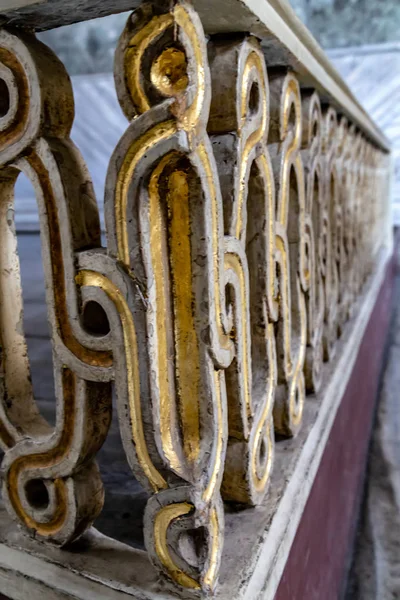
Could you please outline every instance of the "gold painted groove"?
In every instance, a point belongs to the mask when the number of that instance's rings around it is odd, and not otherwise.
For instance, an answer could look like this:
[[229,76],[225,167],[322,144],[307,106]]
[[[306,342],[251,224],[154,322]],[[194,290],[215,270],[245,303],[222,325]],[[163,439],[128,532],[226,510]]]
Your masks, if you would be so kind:
[[291,375],[293,368],[291,356],[291,330],[290,325],[291,319],[290,310],[288,305],[289,293],[289,272],[287,250],[284,240],[278,235],[276,237],[276,247],[281,257],[279,261],[281,272],[281,284],[280,307],[281,317],[283,322],[284,336],[285,369],[287,378]]
[[262,120],[259,128],[251,134],[245,144],[242,155],[240,160],[237,211],[236,230],[235,235],[237,239],[240,239],[243,233],[243,207],[245,195],[246,181],[246,173],[250,154],[253,149],[263,138],[266,132],[267,124],[267,91],[265,87],[263,68],[261,58],[254,49],[247,58],[243,74],[243,79],[241,93],[241,118],[243,122],[247,112],[247,103],[248,83],[252,69],[256,69],[259,76],[261,86],[260,95],[262,102]]
[[200,119],[205,97],[205,85],[206,77],[205,72],[206,66],[204,60],[204,56],[207,51],[202,49],[201,37],[199,36],[193,23],[190,15],[185,7],[179,4],[174,7],[174,16],[176,24],[181,28],[188,38],[190,42],[194,56],[194,60],[197,79],[196,84],[196,93],[195,98],[189,108],[184,112],[182,118],[178,120],[185,130],[189,132],[194,130]]
[[203,141],[198,147],[197,151],[206,175],[208,187],[210,194],[210,204],[212,227],[212,240],[213,274],[213,279],[216,325],[220,348],[232,352],[232,347],[230,337],[223,331],[222,322],[221,291],[220,280],[220,243],[218,213],[219,215],[217,195],[215,184],[215,180],[210,162],[210,158]]
[[223,467],[223,456],[222,458],[224,440],[223,433],[223,417],[221,391],[221,381],[220,383],[221,372],[214,370],[213,373],[214,380],[215,398],[214,406],[216,405],[217,410],[216,419],[216,430],[214,433],[215,445],[214,462],[211,471],[210,479],[202,497],[205,502],[209,503],[213,496],[216,486],[218,478]]
[[170,260],[173,289],[175,343],[176,374],[180,411],[183,429],[184,450],[186,456],[190,462],[194,462],[198,457],[200,450],[200,428],[199,405],[200,379],[200,362],[198,341],[193,314],[194,301],[192,287],[191,242],[191,232],[189,198],[189,186],[187,174],[182,171],[173,171],[168,180],[168,207],[170,216],[169,233],[170,252],[169,256]]
[[[274,327],[270,322],[267,327],[267,348],[269,365],[270,369],[269,378],[267,389],[267,399],[257,424],[252,451],[252,458],[251,471],[255,488],[258,492],[262,492],[266,487],[272,467],[272,446],[273,442],[270,433],[270,428],[267,422],[268,418],[272,418],[271,411],[274,399],[274,395],[277,377],[275,340],[274,333]],[[266,434],[268,438],[268,457],[263,477],[259,477],[257,473],[257,452],[259,448],[262,433],[265,426],[267,427]]]
[[173,15],[170,13],[156,16],[131,38],[125,53],[124,62],[124,70],[128,89],[136,109],[140,115],[151,108],[141,83],[141,68],[143,56],[148,46],[168,28],[173,25]]
[[58,331],[65,346],[80,360],[86,364],[94,366],[108,367],[112,366],[112,354],[107,351],[95,351],[82,346],[75,337],[72,330],[68,313],[62,240],[58,217],[57,200],[54,193],[49,173],[42,161],[34,150],[27,154],[26,159],[35,172],[39,180],[45,204],[49,237],[49,249],[51,260],[52,286],[54,301],[54,307]]
[[172,558],[168,548],[167,535],[167,531],[170,525],[173,521],[190,513],[194,510],[194,506],[187,502],[183,502],[165,506],[156,514],[154,521],[154,541],[155,551],[161,563],[173,581],[186,588],[193,589],[200,589],[200,584],[194,579],[185,573],[177,566]]
[[[289,198],[290,176],[291,169],[293,162],[292,156],[300,149],[301,137],[301,102],[298,87],[296,81],[292,78],[290,78],[283,100],[282,138],[284,140],[288,134],[289,120],[292,103],[294,104],[296,117],[295,130],[292,140],[287,149],[284,157],[281,180],[280,199],[278,206],[279,211],[276,219],[286,228],[287,227]],[[304,185],[303,178],[303,167],[300,155],[297,155],[295,161],[299,171],[295,174],[301,173],[301,180],[298,186],[299,205],[301,205],[300,199],[303,194]]]
[[[171,419],[172,409],[171,400],[175,392],[171,371],[171,361],[175,361],[175,379],[181,419],[185,455],[192,463],[197,457],[200,450],[199,397],[200,365],[198,343],[194,322],[192,308],[193,303],[189,207],[189,190],[186,173],[182,171],[174,171],[167,177],[167,193],[165,199],[165,215],[163,219],[162,200],[159,190],[159,180],[166,166],[180,156],[171,152],[162,159],[152,174],[149,185],[150,243],[155,289],[157,336],[157,378],[160,396],[160,430],[164,453],[172,468],[179,473],[183,470],[174,447],[174,436]],[[168,339],[170,332],[167,327],[168,312],[173,319],[174,339]],[[172,292],[173,317],[168,303]],[[174,359],[170,356],[172,349],[172,341],[175,350]],[[167,253],[169,258],[168,264],[164,257]],[[172,290],[168,284],[170,278],[172,285]]]
[[[244,270],[239,256],[231,252],[227,252],[224,256],[224,266],[226,270],[232,270],[235,274],[238,280],[240,288],[240,306],[238,303],[236,309],[240,315],[242,334],[242,339],[238,339],[236,334],[235,341],[238,347],[241,344],[243,356],[243,378],[246,413],[248,419],[250,420],[252,416],[252,406],[250,384],[250,378],[251,366],[249,363],[249,356],[251,341],[247,336],[248,330],[247,324],[248,310],[248,291],[246,288]],[[240,353],[237,352],[237,359]]]
[[267,218],[268,236],[268,252],[267,263],[269,290],[268,291],[269,296],[268,300],[272,320],[275,320],[274,316],[278,314],[278,304],[275,297],[275,291],[276,287],[275,282],[276,277],[275,250],[275,196],[273,192],[273,182],[271,168],[266,156],[263,153],[257,158],[261,165],[261,170],[263,173],[268,186],[268,200],[267,204],[268,208]]
[[204,585],[211,589],[213,588],[214,584],[217,574],[218,563],[219,543],[219,526],[218,515],[217,511],[215,507],[211,510],[209,526],[211,530],[211,534],[212,546],[210,556],[209,567],[203,578]]
[[139,464],[155,492],[167,488],[167,483],[155,467],[149,455],[144,435],[140,397],[140,383],[138,353],[136,332],[132,314],[126,301],[118,287],[104,275],[90,270],[83,270],[78,273],[76,279],[77,285],[97,287],[104,291],[114,304],[119,315],[123,331],[126,366],[126,372],[128,392],[128,400],[131,418],[132,435]]
[[122,165],[118,174],[115,190],[115,211],[116,229],[118,249],[118,258],[129,270],[130,264],[128,222],[127,209],[129,188],[133,179],[135,171],[139,163],[150,149],[159,143],[166,140],[177,132],[177,125],[172,119],[161,123],[155,126],[132,143],[125,156]]
[[163,218],[161,202],[159,191],[159,179],[165,168],[173,159],[175,153],[168,153],[160,162],[151,176],[148,189],[149,195],[150,250],[155,289],[154,299],[155,305],[156,336],[157,342],[157,358],[156,379],[158,385],[159,397],[160,433],[163,451],[170,466],[176,473],[181,473],[182,467],[180,459],[176,452],[174,438],[177,433],[173,431],[172,412],[172,399],[174,395],[174,381],[171,373],[172,365],[171,349],[172,345],[171,334],[167,324],[168,318],[171,318],[169,299],[168,274],[165,256],[167,252],[166,233],[166,224]]
[[297,80],[290,74],[288,81],[288,84],[286,88],[282,104],[283,104],[282,138],[285,138],[288,132],[289,120],[291,109],[291,104],[293,103],[295,108],[296,118],[295,131],[293,144],[299,149],[301,142],[301,101],[298,84]]
[[[307,338],[307,322],[305,300],[304,295],[301,290],[301,285],[297,277],[297,286],[299,298],[300,308],[301,329],[300,336],[300,346],[292,381],[292,388],[290,391],[290,406],[289,404],[290,417],[294,426],[297,426],[301,421],[304,406],[305,392],[303,377],[303,371]],[[300,388],[300,398],[297,408],[295,404],[297,386]],[[299,387],[299,382],[303,384]]]
[[67,492],[65,480],[60,478],[54,478],[56,511],[52,518],[46,523],[37,522],[25,512],[18,494],[18,480],[23,471],[42,469],[48,469],[61,463],[69,454],[74,435],[76,406],[76,375],[68,369],[64,369],[62,373],[62,380],[64,415],[62,434],[56,446],[46,452],[19,457],[10,466],[6,481],[10,502],[19,519],[30,529],[34,530],[43,537],[53,536],[59,532],[63,526],[68,512]]

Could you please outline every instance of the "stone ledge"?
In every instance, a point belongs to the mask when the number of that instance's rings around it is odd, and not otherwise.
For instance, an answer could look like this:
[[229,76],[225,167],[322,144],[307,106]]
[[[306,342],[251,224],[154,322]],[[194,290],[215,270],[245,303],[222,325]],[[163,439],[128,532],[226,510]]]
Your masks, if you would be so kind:
[[[238,512],[229,511],[226,515],[226,531],[220,583],[214,598],[221,599],[254,600],[258,598],[273,599],[284,568],[327,441],[357,356],[359,348],[382,285],[391,251],[390,247],[383,250],[378,264],[354,310],[354,315],[342,339],[338,341],[336,358],[327,367],[321,388],[325,393],[307,399],[303,428],[296,439],[279,442],[276,447],[276,457],[270,492],[263,506]],[[176,598],[179,594],[168,592],[160,582],[145,553],[110,539],[93,529],[69,550],[53,549],[24,536],[2,510],[0,514],[0,589],[16,600],[25,600],[29,594],[30,600],[55,599],[100,600],[127,599],[148,600]]]

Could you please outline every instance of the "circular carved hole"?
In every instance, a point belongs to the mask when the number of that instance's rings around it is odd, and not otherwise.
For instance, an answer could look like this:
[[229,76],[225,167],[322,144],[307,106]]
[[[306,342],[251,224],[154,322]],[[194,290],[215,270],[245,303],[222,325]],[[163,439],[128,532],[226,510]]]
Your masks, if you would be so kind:
[[82,320],[83,318],[83,325],[86,331],[92,335],[102,337],[107,335],[110,331],[110,324],[106,312],[100,304],[94,301],[89,301],[84,305]]
[[3,79],[0,79],[0,118],[6,116],[10,108],[10,96],[8,87],[6,83]]
[[28,503],[34,508],[43,510],[47,508],[49,504],[49,494],[46,486],[42,480],[38,479],[32,479],[26,483],[25,487],[25,491]]
[[152,83],[161,94],[168,97],[177,95],[183,92],[187,88],[188,82],[187,65],[185,53],[181,50],[175,47],[171,47],[164,50],[154,61],[151,68],[150,78]]
[[251,87],[250,90],[248,103],[248,107],[250,116],[254,114],[258,111],[260,101],[260,97],[259,86],[257,82],[253,82]]

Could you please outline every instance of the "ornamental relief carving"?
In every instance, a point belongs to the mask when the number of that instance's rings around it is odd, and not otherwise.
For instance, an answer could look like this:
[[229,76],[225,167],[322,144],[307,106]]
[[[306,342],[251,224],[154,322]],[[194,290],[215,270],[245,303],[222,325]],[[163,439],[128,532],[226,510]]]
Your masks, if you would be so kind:
[[[129,18],[116,52],[115,75],[118,98],[129,123],[110,161],[105,190],[106,248],[101,247],[98,212],[89,174],[69,135],[74,113],[70,80],[59,60],[32,35],[0,31],[0,74],[9,89],[10,106],[0,121],[0,313],[1,369],[0,441],[3,449],[3,498],[8,511],[26,530],[43,541],[63,545],[83,534],[102,510],[103,490],[95,456],[107,436],[111,415],[111,381],[115,382],[119,423],[124,448],[131,470],[150,495],[144,518],[145,545],[153,564],[175,584],[190,590],[214,590],[223,549],[225,500],[248,506],[260,504],[266,496],[274,459],[275,434],[292,438],[301,426],[307,394],[320,390],[324,362],[331,360],[358,297],[374,265],[381,218],[380,200],[387,184],[386,157],[331,107],[322,104],[316,91],[302,88],[294,72],[267,67],[258,39],[247,34],[206,39],[197,13],[183,0],[166,9],[146,3]],[[57,420],[54,431],[40,415],[33,398],[22,321],[22,298],[13,214],[13,187],[21,170],[31,179],[37,193],[56,384]],[[107,316],[108,328],[93,317],[92,308],[100,305]],[[181,541],[185,537],[196,547],[196,561]],[[39,502],[44,485],[49,503]]]

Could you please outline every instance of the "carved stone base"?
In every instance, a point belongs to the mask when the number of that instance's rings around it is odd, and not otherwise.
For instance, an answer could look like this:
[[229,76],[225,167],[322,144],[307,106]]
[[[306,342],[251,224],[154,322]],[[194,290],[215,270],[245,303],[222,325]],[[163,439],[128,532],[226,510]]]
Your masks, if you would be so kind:
[[[346,333],[339,342],[336,356],[321,385],[324,395],[318,395],[306,404],[303,428],[295,439],[279,442],[276,447],[276,467],[272,476],[271,493],[260,507],[239,512],[226,512],[225,540],[219,587],[216,594],[217,599],[243,598],[253,600],[260,594],[265,598],[273,598],[286,564],[294,537],[318,470],[321,458],[341,404],[344,392],[353,374],[353,368],[386,276],[391,252],[389,247],[382,255],[377,267],[366,284]],[[146,554],[104,536],[92,529],[69,549],[51,548],[24,535],[1,509],[0,514],[0,590],[14,600],[26,600],[28,592],[30,600],[66,600],[72,597],[82,600],[94,598],[98,600],[169,599],[180,597],[178,591],[170,592],[161,581]]]
[[[295,598],[308,598],[310,588],[316,598],[342,597],[352,556],[359,506],[361,502],[368,449],[374,417],[382,363],[385,358],[385,346],[392,333],[391,322],[393,309],[395,305],[393,257],[387,268],[379,294],[362,340],[354,367],[339,408],[310,496],[308,500],[274,600],[291,600]],[[360,594],[348,595],[350,599],[380,599],[392,597],[383,591],[374,595]],[[364,574],[363,584],[372,589],[370,577]],[[372,485],[376,490],[376,480],[373,473],[370,477]],[[393,411],[397,413],[398,386],[395,391],[396,407]],[[392,531],[398,531],[393,520],[392,525]],[[397,549],[392,556],[397,563]],[[303,559],[307,552],[308,563]],[[387,582],[385,577],[379,581]]]

